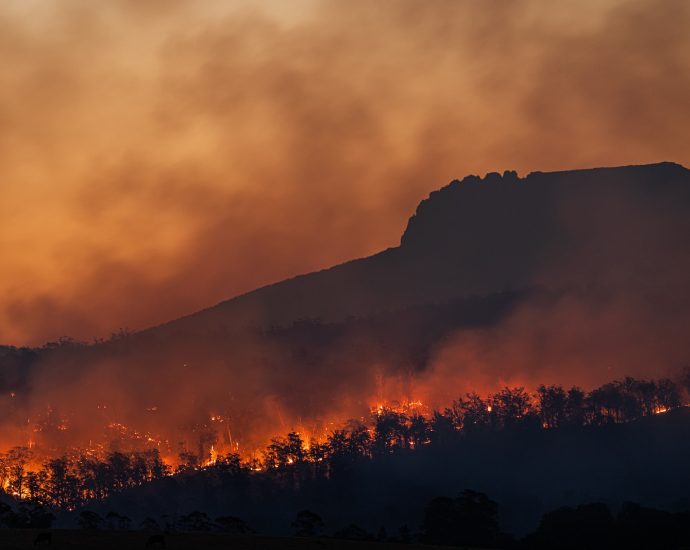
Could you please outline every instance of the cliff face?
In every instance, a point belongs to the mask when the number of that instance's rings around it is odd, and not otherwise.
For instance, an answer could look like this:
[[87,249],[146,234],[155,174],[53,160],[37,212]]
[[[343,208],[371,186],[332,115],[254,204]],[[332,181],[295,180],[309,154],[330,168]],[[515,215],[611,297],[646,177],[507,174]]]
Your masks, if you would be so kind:
[[[432,193],[420,203],[401,239],[402,247],[423,247],[439,241],[463,239],[463,235],[475,235],[474,242],[480,242],[485,235],[504,241],[513,234],[521,234],[537,227],[543,232],[559,222],[553,216],[559,213],[562,203],[569,201],[584,209],[581,214],[586,215],[590,208],[615,193],[625,196],[636,195],[643,199],[677,193],[687,200],[690,171],[675,163],[660,163],[651,165],[588,169],[548,173],[534,172],[520,179],[514,171],[487,174],[484,178],[469,175],[462,180],[455,180],[445,187]],[[527,248],[534,241],[523,242],[522,248]]]
[[665,269],[675,262],[674,253],[659,254],[660,250],[672,248],[682,253],[681,239],[687,241],[690,200],[690,171],[676,164],[663,163],[652,165],[546,173],[536,172],[519,179],[514,172],[492,173],[482,179],[470,176],[433,193],[419,205],[400,242],[405,257],[423,259],[437,271],[435,281],[452,292],[441,273],[452,273],[458,292],[488,292],[506,286],[540,285],[550,287],[572,284],[614,284],[618,280],[613,275],[625,268],[629,271],[626,276]]
[[651,165],[593,169],[550,173],[534,172],[520,179],[515,172],[491,173],[482,178],[469,176],[432,193],[418,207],[401,238],[401,245],[372,256],[267,286],[152,330],[201,331],[216,328],[226,329],[236,326],[286,324],[300,318],[340,319],[350,316],[403,308],[412,305],[535,286],[551,288],[582,284],[617,285],[621,279],[655,276],[669,269],[687,269],[686,259],[676,255],[689,248],[690,171],[677,164],[663,163]]

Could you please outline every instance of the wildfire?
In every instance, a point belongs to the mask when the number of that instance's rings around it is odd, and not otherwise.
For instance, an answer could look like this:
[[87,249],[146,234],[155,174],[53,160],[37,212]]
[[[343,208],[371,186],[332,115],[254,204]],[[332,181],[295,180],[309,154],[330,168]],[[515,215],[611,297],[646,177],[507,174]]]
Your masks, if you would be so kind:
[[372,413],[377,416],[380,416],[389,411],[398,414],[418,414],[427,417],[430,411],[421,400],[404,400],[402,401],[393,401],[384,403],[378,402],[370,409]]
[[[434,423],[440,420],[442,429],[464,430],[466,425],[486,423],[493,430],[509,412],[518,421],[528,415],[546,430],[558,426],[531,395],[518,388],[530,403],[523,412],[512,411],[495,394],[482,399],[475,394],[464,406],[461,400],[443,411],[434,411],[420,399],[407,398],[396,401],[375,400],[358,412],[350,421],[336,413],[321,418],[289,422],[279,409],[276,416],[286,437],[272,438],[268,428],[259,433],[241,434],[242,442],[232,430],[241,429],[242,424],[237,424],[236,411],[219,406],[202,411],[192,419],[160,426],[165,432],[152,431],[153,421],[160,422],[166,417],[165,410],[149,403],[140,410],[143,423],[129,424],[130,420],[118,416],[116,407],[111,404],[94,404],[88,426],[92,430],[82,442],[77,439],[84,433],[84,419],[71,412],[49,406],[22,419],[18,434],[22,444],[0,454],[0,486],[18,498],[31,498],[25,483],[28,475],[48,475],[50,462],[64,460],[72,464],[101,464],[106,470],[111,467],[111,461],[138,464],[157,456],[160,461],[156,477],[189,471],[240,466],[250,472],[269,472],[276,468],[293,467],[297,469],[309,462],[315,470],[328,469],[329,453],[341,452],[348,434],[359,434],[356,442],[364,456],[372,456],[365,446],[392,452],[397,447],[412,449],[422,448],[433,440]],[[646,403],[638,409],[646,414],[663,414],[683,405],[679,398],[676,402],[658,398],[652,408]],[[610,414],[606,406],[594,404],[587,407],[599,406],[591,422]],[[85,489],[84,500],[103,497]],[[619,413],[616,422],[635,420]],[[21,482],[12,484],[8,480],[18,475]],[[121,490],[116,484],[111,490]]]
[[209,457],[202,465],[202,467],[208,467],[213,465],[217,463],[218,459],[218,453],[214,445],[211,445],[211,447],[209,453]]

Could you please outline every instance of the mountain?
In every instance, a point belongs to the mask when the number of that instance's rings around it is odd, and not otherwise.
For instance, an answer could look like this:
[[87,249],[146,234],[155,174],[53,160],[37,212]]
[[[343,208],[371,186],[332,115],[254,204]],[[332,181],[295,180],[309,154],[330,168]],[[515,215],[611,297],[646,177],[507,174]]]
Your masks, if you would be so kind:
[[[657,164],[544,173],[536,171],[521,179],[515,172],[491,173],[482,178],[473,175],[450,183],[421,202],[403,234],[400,245],[368,257],[270,285],[150,330],[154,334],[199,332],[251,325],[285,325],[299,319],[312,318],[331,321],[414,306],[538,285],[551,288],[596,282],[604,271],[626,268],[644,273],[668,268],[663,264],[649,264],[658,259],[659,238],[683,246],[689,243],[687,215],[690,204],[690,170],[669,162]],[[586,260],[591,262],[591,273],[575,273]],[[660,260],[674,262],[669,256]]]

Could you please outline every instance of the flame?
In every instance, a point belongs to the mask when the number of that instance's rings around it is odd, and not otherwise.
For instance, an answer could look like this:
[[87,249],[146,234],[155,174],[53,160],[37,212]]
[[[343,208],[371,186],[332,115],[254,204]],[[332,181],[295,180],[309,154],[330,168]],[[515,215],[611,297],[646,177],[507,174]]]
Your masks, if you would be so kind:
[[389,411],[398,414],[403,414],[407,415],[412,414],[418,414],[424,416],[428,416],[431,411],[421,400],[395,400],[397,401],[383,402],[376,402],[376,404],[370,408],[371,413],[377,416],[381,416],[385,412]]
[[208,467],[217,464],[218,458],[218,453],[214,445],[211,445],[210,451],[209,453],[209,457],[202,465],[202,467]]
[[[224,464],[228,455],[236,455],[249,472],[264,472],[267,466],[256,457],[261,457],[272,434],[266,433],[265,444],[261,446],[261,434],[250,434],[253,439],[240,441],[231,430],[235,425],[234,417],[226,412],[208,411],[191,426],[178,426],[178,432],[157,433],[144,428],[145,424],[130,425],[116,414],[117,408],[107,403],[93,404],[98,413],[96,419],[102,419],[102,432],[98,435],[91,434],[87,445],[69,446],[78,441],[80,430],[80,419],[70,412],[65,417],[49,406],[41,412],[34,413],[23,422],[19,431],[27,451],[25,466],[27,472],[39,472],[47,460],[63,456],[80,457],[104,461],[114,451],[129,453],[155,449],[168,468],[164,475],[173,475],[175,469],[184,468],[202,469]],[[326,444],[331,436],[345,426],[345,416],[334,413],[325,418],[304,421],[300,418],[291,424],[281,410],[277,412],[282,424],[281,433],[294,432],[300,437],[307,462],[323,462],[318,446]],[[362,416],[353,420],[362,424],[372,437],[376,435],[376,420],[393,412],[404,422],[410,422],[416,417],[430,419],[434,411],[423,400],[411,397],[404,399],[388,401],[379,397],[363,407]],[[19,498],[28,498],[29,494],[16,494],[25,490],[15,491],[7,480],[3,480],[3,489]],[[146,413],[157,412],[153,419],[164,418],[165,412],[154,405],[145,408]],[[648,412],[662,415],[670,410],[665,406],[657,405]],[[425,445],[424,440],[409,439],[405,444],[415,448]],[[301,460],[296,456],[291,456],[284,460],[290,466]],[[388,442],[392,446],[401,444],[399,439],[393,438]],[[494,407],[487,403],[484,408],[491,414]],[[185,460],[185,454],[196,458],[197,462]],[[548,423],[542,422],[542,428],[549,429]],[[147,413],[142,419],[152,419]]]

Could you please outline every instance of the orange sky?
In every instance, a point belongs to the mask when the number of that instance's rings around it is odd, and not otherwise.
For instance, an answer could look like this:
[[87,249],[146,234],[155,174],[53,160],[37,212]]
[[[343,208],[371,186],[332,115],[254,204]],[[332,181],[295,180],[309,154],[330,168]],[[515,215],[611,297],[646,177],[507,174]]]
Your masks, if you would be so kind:
[[106,335],[120,327],[141,328],[203,307],[257,286],[395,245],[419,199],[456,176],[511,168],[520,172],[672,160],[690,166],[690,5],[684,0],[456,1],[271,1],[252,8],[253,2],[6,0],[0,10],[0,343],[37,344],[64,334],[84,339]]

